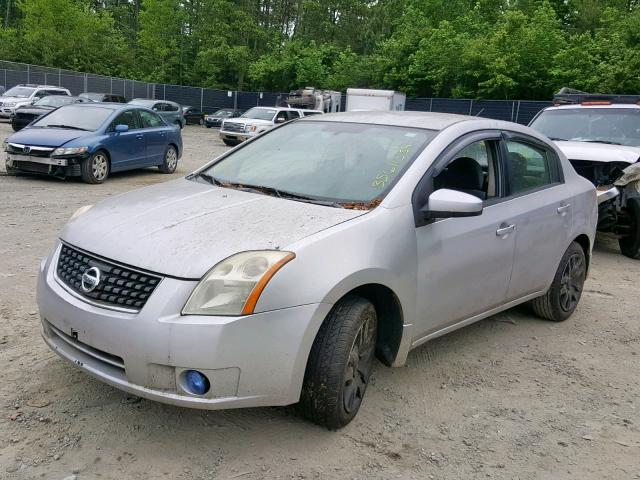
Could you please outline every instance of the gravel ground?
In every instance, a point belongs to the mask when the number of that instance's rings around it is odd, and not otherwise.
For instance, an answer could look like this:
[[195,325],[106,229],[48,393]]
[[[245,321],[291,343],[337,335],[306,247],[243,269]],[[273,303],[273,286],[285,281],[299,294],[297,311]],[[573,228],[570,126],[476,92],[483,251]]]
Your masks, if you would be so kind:
[[[406,367],[391,370],[379,364],[357,420],[339,432],[328,432],[296,417],[289,407],[206,412],[173,407],[131,397],[85,375],[46,348],[40,337],[34,289],[38,265],[67,219],[79,207],[128,190],[184,175],[225,150],[215,131],[189,126],[184,132],[185,154],[175,175],[162,175],[154,169],[118,174],[99,187],[49,178],[0,176],[0,466],[0,479],[155,479],[159,478],[192,479],[445,479],[640,479],[640,298],[639,294],[640,262],[620,256],[614,239],[599,237],[586,290],[575,316],[560,325],[538,320],[525,308],[510,310],[426,344],[410,353]],[[0,122],[0,141],[10,133],[9,125]]]

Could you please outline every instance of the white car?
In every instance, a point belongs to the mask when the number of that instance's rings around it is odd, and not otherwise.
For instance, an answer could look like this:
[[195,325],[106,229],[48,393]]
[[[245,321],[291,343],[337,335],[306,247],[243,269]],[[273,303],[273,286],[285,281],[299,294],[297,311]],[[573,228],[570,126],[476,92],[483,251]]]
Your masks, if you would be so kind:
[[64,95],[71,96],[69,89],[55,86],[45,85],[21,84],[13,87],[0,96],[0,118],[11,118],[19,107],[32,104],[36,101],[46,96],[53,95]]
[[640,113],[639,96],[594,95],[575,91],[567,94],[566,90],[555,96],[555,106],[544,109],[531,121],[530,126],[546,135],[557,144],[579,174],[590,180],[597,187],[599,208],[598,231],[616,233],[622,254],[631,258],[640,259]]
[[307,116],[322,114],[324,112],[317,110],[308,110],[280,107],[253,107],[239,117],[223,121],[220,132],[220,137],[226,145],[233,146],[273,128],[277,125]]

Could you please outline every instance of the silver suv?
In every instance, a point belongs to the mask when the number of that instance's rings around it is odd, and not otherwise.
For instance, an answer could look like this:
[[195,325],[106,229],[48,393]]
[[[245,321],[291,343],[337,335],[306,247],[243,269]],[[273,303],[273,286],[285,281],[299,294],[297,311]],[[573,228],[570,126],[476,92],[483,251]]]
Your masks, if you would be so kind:
[[0,118],[11,118],[19,107],[32,104],[36,101],[48,95],[64,95],[71,96],[70,90],[62,87],[47,85],[21,84],[13,87],[6,91],[0,98]]
[[278,125],[307,116],[320,115],[324,112],[317,110],[308,110],[278,107],[253,107],[239,117],[223,121],[219,134],[224,143],[229,146],[233,146],[273,128]]

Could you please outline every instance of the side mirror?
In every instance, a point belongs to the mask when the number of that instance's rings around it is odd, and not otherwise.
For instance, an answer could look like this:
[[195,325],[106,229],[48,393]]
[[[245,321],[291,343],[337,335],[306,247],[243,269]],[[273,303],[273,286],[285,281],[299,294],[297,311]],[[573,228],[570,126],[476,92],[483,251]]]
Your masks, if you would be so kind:
[[124,124],[117,124],[115,127],[115,132],[119,133],[123,133],[128,131],[129,129],[128,125]]
[[427,204],[421,210],[426,218],[438,218],[461,217],[477,216],[481,214],[483,210],[483,201],[478,197],[459,191],[444,188],[435,191],[429,196]]

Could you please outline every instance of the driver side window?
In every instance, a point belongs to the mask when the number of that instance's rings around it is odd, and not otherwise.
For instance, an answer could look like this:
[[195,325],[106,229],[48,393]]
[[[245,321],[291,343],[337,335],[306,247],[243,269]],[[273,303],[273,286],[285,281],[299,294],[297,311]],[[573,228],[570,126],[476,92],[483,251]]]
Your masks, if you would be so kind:
[[498,196],[499,192],[497,180],[497,142],[492,140],[482,140],[471,144],[461,149],[439,174],[433,178],[434,191],[445,188],[459,191],[473,195],[483,200],[487,200]]

